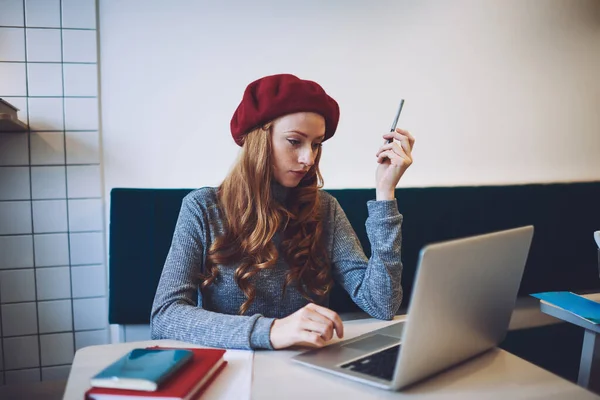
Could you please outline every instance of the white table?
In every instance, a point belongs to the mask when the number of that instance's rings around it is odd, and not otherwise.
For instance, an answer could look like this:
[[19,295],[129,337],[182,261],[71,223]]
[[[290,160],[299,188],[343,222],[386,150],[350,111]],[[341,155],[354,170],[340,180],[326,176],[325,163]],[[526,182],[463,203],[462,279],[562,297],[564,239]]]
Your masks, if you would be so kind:
[[[303,399],[313,398],[334,399],[341,398],[345,400],[356,399],[408,398],[431,399],[537,399],[600,399],[592,393],[568,381],[500,349],[494,349],[470,361],[401,392],[391,392],[371,387],[293,363],[290,358],[299,351],[258,351],[254,353],[251,399]],[[133,348],[151,345],[173,345],[186,346],[186,343],[170,341],[146,341],[106,345],[92,346],[78,350],[73,363],[64,398],[81,400],[88,386],[89,378],[118,357]],[[387,325],[392,322],[370,319],[345,321],[345,340]],[[395,319],[402,320],[403,316]]]

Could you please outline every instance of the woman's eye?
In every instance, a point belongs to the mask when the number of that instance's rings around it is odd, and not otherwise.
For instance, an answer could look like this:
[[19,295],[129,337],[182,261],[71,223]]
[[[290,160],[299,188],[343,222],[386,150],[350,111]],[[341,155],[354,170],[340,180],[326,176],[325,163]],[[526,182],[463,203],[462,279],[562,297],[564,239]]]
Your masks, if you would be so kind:
[[322,147],[322,143],[317,143],[313,144],[313,149],[315,149],[315,150],[321,147]]
[[298,140],[292,139],[287,139],[289,143],[293,145],[294,146],[298,145],[300,142]]

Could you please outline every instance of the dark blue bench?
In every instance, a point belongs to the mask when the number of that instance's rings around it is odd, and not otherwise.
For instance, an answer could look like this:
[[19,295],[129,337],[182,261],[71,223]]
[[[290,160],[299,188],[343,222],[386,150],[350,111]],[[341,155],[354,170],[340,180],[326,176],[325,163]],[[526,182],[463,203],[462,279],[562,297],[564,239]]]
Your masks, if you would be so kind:
[[[400,313],[404,313],[410,301],[418,254],[423,245],[428,243],[531,224],[535,226],[535,233],[519,294],[522,298],[531,293],[550,290],[600,291],[597,255],[597,248],[593,240],[593,231],[600,229],[600,182],[497,186],[405,188],[396,191],[400,212],[404,215],[402,260],[404,265],[403,277],[404,299]],[[114,324],[148,324],[151,306],[158,281],[169,247],[182,199],[192,189],[138,189],[116,188],[111,191],[109,251],[109,323]],[[562,324],[510,332],[502,346],[516,354],[572,380],[576,380],[582,332]],[[358,235],[367,255],[371,252],[364,225],[367,216],[366,201],[374,198],[374,189],[340,189],[327,191],[337,198]],[[357,311],[356,307],[345,292],[335,286],[330,298],[330,307],[339,312]]]

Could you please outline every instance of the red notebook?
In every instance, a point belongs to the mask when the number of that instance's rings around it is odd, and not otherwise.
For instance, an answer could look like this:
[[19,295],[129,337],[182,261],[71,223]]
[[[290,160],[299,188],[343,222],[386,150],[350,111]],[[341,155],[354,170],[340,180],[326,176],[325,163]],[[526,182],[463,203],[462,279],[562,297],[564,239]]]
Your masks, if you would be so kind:
[[[85,400],[110,400],[144,398],[149,398],[159,400],[185,400],[196,399],[201,393],[214,379],[227,364],[223,357],[225,350],[221,349],[193,348],[187,348],[194,352],[193,359],[179,370],[154,392],[93,387],[88,390],[85,395]],[[164,347],[154,346],[149,348],[166,348]]]

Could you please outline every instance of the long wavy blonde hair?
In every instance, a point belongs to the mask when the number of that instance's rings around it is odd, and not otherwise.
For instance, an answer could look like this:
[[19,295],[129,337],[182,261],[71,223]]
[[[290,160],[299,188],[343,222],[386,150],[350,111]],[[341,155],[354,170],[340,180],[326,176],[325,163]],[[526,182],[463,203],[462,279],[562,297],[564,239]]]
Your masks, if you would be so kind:
[[239,313],[245,314],[254,300],[256,291],[253,279],[259,271],[274,267],[279,256],[278,251],[272,240],[277,231],[282,232],[281,252],[284,259],[290,267],[283,288],[283,293],[288,285],[294,284],[304,298],[311,302],[326,297],[333,285],[328,257],[322,242],[322,224],[318,191],[324,184],[318,165],[321,155],[320,146],[313,165],[297,187],[291,189],[285,206],[272,197],[273,169],[271,127],[270,123],[251,132],[246,136],[239,159],[218,189],[219,206],[224,216],[224,233],[213,242],[208,253],[205,272],[200,276],[202,290],[213,284],[218,275],[218,266],[238,264],[234,276],[237,284],[246,296],[246,301],[240,306]]

